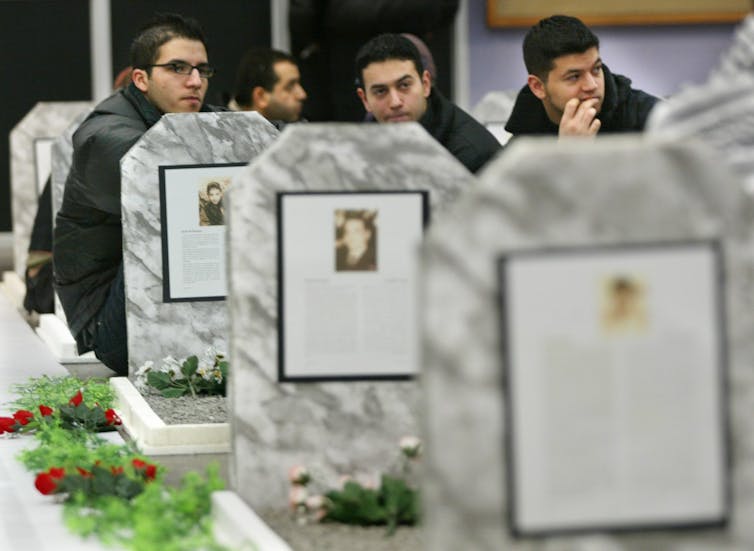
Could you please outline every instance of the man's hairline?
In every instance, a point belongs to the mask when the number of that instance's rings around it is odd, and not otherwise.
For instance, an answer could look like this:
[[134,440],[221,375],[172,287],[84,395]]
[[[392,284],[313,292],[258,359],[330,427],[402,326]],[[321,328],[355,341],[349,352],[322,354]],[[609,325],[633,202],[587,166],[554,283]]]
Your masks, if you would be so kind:
[[[359,77],[360,83],[362,89],[366,90],[364,75],[364,71],[370,66],[374,64],[380,63],[384,63],[392,61],[405,61],[410,62],[412,66],[415,71],[417,71],[416,62],[413,58],[407,57],[406,58],[400,57],[389,57],[379,60],[375,60],[371,61],[363,67],[361,69]],[[417,74],[420,81],[422,78],[423,70]]]
[[556,60],[563,57],[573,55],[578,55],[583,54],[587,52],[592,49],[596,49],[598,54],[598,59],[594,62],[600,62],[604,63],[601,58],[600,51],[598,46],[591,46],[582,51],[574,51],[561,54],[551,59],[550,60],[550,66],[547,70],[543,77],[534,73],[528,73],[540,79],[543,83],[547,83],[549,75],[555,68]]

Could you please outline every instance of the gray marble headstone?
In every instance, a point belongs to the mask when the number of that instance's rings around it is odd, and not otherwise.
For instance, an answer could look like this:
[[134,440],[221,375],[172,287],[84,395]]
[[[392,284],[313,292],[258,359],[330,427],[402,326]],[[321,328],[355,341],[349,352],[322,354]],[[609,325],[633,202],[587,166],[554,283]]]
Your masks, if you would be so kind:
[[[72,163],[73,151],[73,134],[86,117],[90,114],[93,104],[89,104],[88,108],[79,113],[57,139],[52,143],[51,176],[52,223],[54,229],[56,222],[56,216],[62,205],[65,183]],[[64,311],[55,292],[55,313],[63,322],[67,323]]]
[[[751,413],[754,402],[754,317],[751,298],[754,294],[753,200],[742,192],[741,182],[703,147],[630,138],[606,138],[586,146],[580,141],[560,143],[530,139],[518,141],[482,173],[479,186],[460,200],[448,215],[431,228],[421,251],[424,278],[422,288],[423,387],[426,391],[424,512],[427,525],[427,549],[609,551],[660,549],[693,550],[754,549],[754,418]],[[514,539],[509,530],[505,448],[505,403],[497,258],[504,253],[524,249],[705,239],[720,238],[723,244],[727,284],[728,336],[733,502],[732,518],[728,529],[614,534],[593,534]]]
[[231,199],[229,246],[232,375],[230,393],[233,431],[231,485],[251,507],[284,507],[287,502],[287,469],[296,464],[306,464],[322,484],[335,485],[339,475],[382,472],[397,460],[399,438],[418,431],[419,388],[415,381],[385,381],[278,383],[278,319],[276,195],[284,191],[373,191],[428,190],[432,221],[440,220],[449,204],[464,190],[476,184],[471,174],[417,124],[383,125],[311,124],[288,126],[278,141],[235,178]]
[[55,224],[55,217],[62,204],[65,182],[71,167],[73,154],[73,145],[72,141],[73,135],[76,130],[83,121],[91,112],[93,104],[89,104],[88,108],[79,113],[52,144],[51,173],[51,192],[52,206],[53,228]]
[[488,92],[477,104],[473,109],[471,113],[473,117],[485,126],[496,138],[501,144],[505,145],[513,135],[504,129],[513,109],[518,92],[517,90],[507,90],[505,91],[496,91]]
[[731,163],[735,170],[745,178],[747,187],[754,190],[754,15],[749,15],[738,28],[732,46],[723,56],[719,64],[706,83],[688,88],[654,108],[647,125],[647,134],[672,139],[700,139],[718,151],[721,157]]
[[496,91],[488,92],[475,106],[471,112],[472,116],[480,122],[484,124],[491,122],[507,122],[514,105],[518,92],[517,90],[507,90],[505,91]]
[[79,114],[90,107],[89,102],[39,102],[14,128],[10,134],[11,173],[12,217],[14,244],[14,270],[23,280],[32,228],[37,210],[38,196],[35,156],[35,139],[56,139]]
[[163,279],[159,176],[159,165],[182,165],[247,162],[261,153],[278,136],[278,130],[256,112],[167,114],[142,137],[121,160],[121,206],[123,229],[123,244],[129,360],[129,368],[131,372],[148,360],[157,361],[169,354],[177,358],[200,354],[210,345],[227,352],[228,317],[226,301],[184,302],[163,302]]

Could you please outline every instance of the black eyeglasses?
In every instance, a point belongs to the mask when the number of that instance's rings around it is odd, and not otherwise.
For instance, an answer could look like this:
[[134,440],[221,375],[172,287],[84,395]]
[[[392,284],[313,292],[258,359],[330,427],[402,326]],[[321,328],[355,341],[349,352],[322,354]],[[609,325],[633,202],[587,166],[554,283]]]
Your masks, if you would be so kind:
[[192,65],[183,61],[172,61],[167,63],[146,65],[144,69],[152,67],[163,67],[179,75],[189,76],[195,68],[197,70],[201,78],[211,78],[215,73],[215,69],[207,63],[196,65]]

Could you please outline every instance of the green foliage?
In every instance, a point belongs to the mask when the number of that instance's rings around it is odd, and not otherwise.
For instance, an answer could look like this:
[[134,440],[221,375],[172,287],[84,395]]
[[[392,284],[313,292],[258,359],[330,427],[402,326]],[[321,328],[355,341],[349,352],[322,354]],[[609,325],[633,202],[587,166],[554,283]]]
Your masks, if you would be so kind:
[[190,394],[195,397],[200,394],[209,395],[224,395],[226,391],[226,382],[228,371],[228,363],[221,354],[215,354],[209,362],[201,363],[197,356],[190,356],[181,363],[179,370],[175,370],[170,362],[159,369],[146,369],[146,384],[160,391],[164,397],[178,397]]
[[325,519],[349,524],[370,525],[387,524],[389,534],[393,533],[399,524],[414,525],[419,519],[419,497],[418,492],[407,485],[403,480],[383,474],[380,489],[365,488],[356,482],[352,481],[347,481],[341,491],[331,491],[326,494],[329,503]]
[[115,394],[108,381],[104,379],[92,379],[82,380],[72,376],[58,377],[43,376],[38,378],[32,378],[26,383],[16,384],[11,387],[11,391],[20,395],[10,405],[15,408],[36,411],[39,405],[43,404],[54,408],[59,405],[68,404],[71,397],[81,389],[85,404],[92,406],[97,403],[104,409],[113,407]]
[[[64,519],[72,531],[83,536],[96,536],[104,543],[138,551],[224,551],[213,540],[209,518],[210,494],[224,485],[216,465],[208,468],[206,479],[195,473],[188,473],[177,488],[167,488],[158,476],[155,480],[147,482],[154,474],[149,472],[141,455],[134,445],[115,445],[92,432],[103,420],[104,410],[112,406],[114,395],[108,384],[90,381],[82,381],[72,377],[43,377],[13,388],[21,396],[13,403],[20,409],[35,410],[39,404],[49,405],[61,414],[45,417],[33,433],[38,443],[36,448],[23,450],[19,455],[20,460],[31,472],[44,473],[53,468],[65,468],[66,476],[59,480],[59,492],[69,495],[64,504]],[[77,406],[69,402],[80,389],[83,395],[83,402]],[[197,367],[190,361],[186,368],[189,372]],[[223,380],[228,365],[224,362]],[[86,469],[83,475],[76,467]]]
[[90,501],[77,496],[65,504],[65,521],[71,530],[83,536],[95,535],[106,543],[117,543],[127,548],[142,551],[220,551],[225,549],[213,541],[209,519],[210,493],[223,488],[223,483],[218,474],[217,465],[208,466],[206,479],[195,473],[188,473],[177,488],[170,488],[154,483],[146,484],[144,491],[129,501],[110,497],[100,497]]
[[60,426],[59,422],[46,425],[41,425],[36,435],[39,444],[36,448],[23,450],[19,455],[19,459],[27,469],[33,472],[39,472],[48,470],[52,467],[61,467],[74,470],[76,466],[92,465],[99,461],[103,464],[116,466],[127,464],[130,458],[136,454],[136,450],[132,446],[111,444],[96,434],[85,431],[75,431],[67,430]]

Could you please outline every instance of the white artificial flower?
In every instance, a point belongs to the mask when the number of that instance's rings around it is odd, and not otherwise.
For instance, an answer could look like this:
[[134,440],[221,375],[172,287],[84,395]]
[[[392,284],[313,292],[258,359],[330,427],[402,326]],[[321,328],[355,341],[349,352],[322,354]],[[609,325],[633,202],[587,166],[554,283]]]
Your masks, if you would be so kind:
[[418,457],[421,451],[421,441],[418,437],[414,436],[405,436],[400,439],[399,445],[401,450],[405,456],[412,459]]

